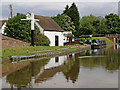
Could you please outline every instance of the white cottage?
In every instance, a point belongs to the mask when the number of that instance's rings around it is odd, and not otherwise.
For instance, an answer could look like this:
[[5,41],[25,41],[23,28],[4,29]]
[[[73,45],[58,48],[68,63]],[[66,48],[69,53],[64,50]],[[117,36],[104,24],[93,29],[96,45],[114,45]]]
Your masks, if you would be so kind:
[[63,34],[64,30],[61,29],[61,28],[52,18],[43,16],[35,15],[35,19],[39,19],[38,23],[37,21],[36,24],[39,28],[41,33],[42,33],[49,38],[50,42],[50,46],[63,46],[63,41],[64,37]]
[[[34,18],[39,20],[40,21],[34,23],[39,27],[41,33],[48,37],[50,41],[50,46],[64,46],[64,43],[69,42],[68,37],[67,39],[67,35],[68,33],[72,33],[73,32],[65,32],[52,18],[44,16],[36,15],[35,14]],[[6,20],[1,20],[3,21],[0,21],[1,26],[0,27],[0,33],[5,34],[4,31],[4,30],[6,26]],[[31,13],[27,13],[26,17],[27,16],[29,19],[31,17]]]
[[[34,23],[39,27],[41,33],[48,37],[50,41],[50,46],[64,46],[64,43],[67,42],[68,42],[68,40],[66,36],[66,34],[71,33],[73,32],[64,32],[64,31],[52,18],[44,16],[36,15],[35,14],[35,19],[38,19],[40,21]],[[29,13],[25,16],[30,17],[30,13]]]

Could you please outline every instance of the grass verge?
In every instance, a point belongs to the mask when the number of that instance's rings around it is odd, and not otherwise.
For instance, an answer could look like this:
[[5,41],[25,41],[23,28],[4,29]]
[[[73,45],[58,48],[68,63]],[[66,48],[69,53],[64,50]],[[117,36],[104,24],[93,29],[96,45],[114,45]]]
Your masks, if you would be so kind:
[[[7,57],[16,56],[27,55],[31,55],[43,53],[52,52],[59,51],[63,51],[67,50],[81,48],[76,46],[81,46],[79,45],[71,45],[69,46],[37,46],[31,47],[33,46],[27,46],[15,48],[9,48],[0,50],[1,53],[2,51],[2,56],[0,56],[1,57]],[[94,40],[92,39],[97,39],[106,40],[106,43],[114,43],[112,41],[105,37],[93,37],[90,39]]]
[[92,40],[95,39],[106,40],[106,43],[115,43],[113,42],[109,39],[105,37],[93,37],[91,38]]
[[78,47],[81,45],[71,45],[69,46],[37,46],[31,47],[33,46],[27,46],[15,48],[11,48],[3,49],[2,52],[2,56],[0,57],[8,57],[15,56],[28,55],[32,55],[37,54],[50,52],[61,51],[72,49],[76,49],[81,47]]

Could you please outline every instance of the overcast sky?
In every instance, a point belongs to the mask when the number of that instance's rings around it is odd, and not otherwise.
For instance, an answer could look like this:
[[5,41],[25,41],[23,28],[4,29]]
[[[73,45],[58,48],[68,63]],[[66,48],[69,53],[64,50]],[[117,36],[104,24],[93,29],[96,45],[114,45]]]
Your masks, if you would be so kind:
[[70,6],[71,5],[73,1],[75,2],[78,8],[80,15],[80,17],[85,16],[89,16],[87,15],[93,14],[95,16],[105,16],[105,15],[110,13],[114,13],[118,14],[118,1],[120,0],[104,0],[104,3],[103,0],[60,0],[54,1],[56,0],[50,0],[48,1],[50,2],[46,2],[49,0],[44,0],[40,1],[42,0],[37,1],[39,0],[29,0],[29,2],[25,2],[25,0],[12,0],[12,2],[8,2],[11,0],[4,0],[4,3],[2,0],[2,4],[0,4],[1,7],[2,5],[2,14],[0,15],[0,19],[7,19],[10,14],[10,11],[9,4],[12,4],[13,6],[13,14],[15,17],[16,13],[21,13],[26,14],[28,12],[32,12],[38,15],[49,16],[55,16],[60,13],[62,13],[64,9],[67,4]]

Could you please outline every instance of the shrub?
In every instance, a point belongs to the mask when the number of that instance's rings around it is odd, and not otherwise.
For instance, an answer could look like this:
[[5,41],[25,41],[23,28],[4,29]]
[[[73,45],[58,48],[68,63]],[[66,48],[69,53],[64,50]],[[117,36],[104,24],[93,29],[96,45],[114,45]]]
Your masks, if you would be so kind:
[[87,38],[86,42],[84,43],[89,44],[91,44],[90,39],[91,41],[91,38]]
[[83,41],[78,42],[82,45],[83,45]]
[[49,46],[50,42],[50,41],[47,36],[44,35],[40,33],[37,35],[36,34],[34,41],[35,45],[40,46]]
[[74,34],[68,33],[67,37],[69,38],[73,38],[74,36],[72,35]]
[[[11,37],[15,39],[21,40],[26,42],[30,42],[31,40],[31,22],[27,20],[22,20],[20,19],[25,19],[26,17],[26,15],[18,13],[17,14],[17,15],[12,18],[8,19],[8,22],[7,20],[6,25],[4,33],[7,33],[5,34],[9,37]],[[36,24],[35,23],[35,28],[34,35],[36,36],[40,31]]]
[[80,38],[83,43],[85,43],[85,40],[87,39],[83,38]]

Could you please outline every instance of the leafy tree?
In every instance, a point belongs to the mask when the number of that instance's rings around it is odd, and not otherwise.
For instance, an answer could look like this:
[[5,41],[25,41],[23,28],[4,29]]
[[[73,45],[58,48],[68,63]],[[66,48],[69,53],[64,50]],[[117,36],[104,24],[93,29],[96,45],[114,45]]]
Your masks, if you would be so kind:
[[67,37],[69,38],[73,38],[75,36],[73,34],[69,33],[68,33]]
[[107,34],[108,32],[107,24],[105,18],[101,17],[97,17],[98,21],[99,21],[98,26],[94,27],[96,28],[96,33],[99,34]]
[[120,20],[118,15],[116,14],[111,13],[111,14],[105,16],[105,18],[107,23],[107,27],[109,30],[110,35],[111,34],[115,34],[120,32],[120,25],[119,27],[120,23]]
[[55,22],[57,22],[60,27],[61,25],[61,28],[65,31],[72,31],[74,34],[75,30],[75,27],[73,22],[72,22],[70,17],[64,14],[59,15],[61,14],[59,14],[55,17],[51,17],[53,18]]
[[72,37],[73,39],[74,35],[70,33],[68,33],[67,36],[69,38],[69,42],[72,42]]
[[80,24],[80,29],[79,33],[82,35],[90,35],[94,33],[93,31],[95,31],[95,28],[89,23],[85,23],[81,25]]
[[[32,41],[31,40],[31,22],[27,20],[26,21],[22,21],[21,19],[25,19],[26,17],[26,15],[18,13],[17,14],[15,17],[9,19],[6,24],[5,32],[7,35],[7,36],[17,39],[22,40],[28,42]],[[40,33],[39,29],[35,24],[35,34],[34,32],[35,36],[39,33]]]
[[79,22],[80,18],[78,9],[75,3],[72,3],[71,7],[69,8],[68,4],[63,12],[63,14],[65,14],[69,16],[74,24],[76,32],[72,33],[76,36],[76,33],[79,29]]
[[78,34],[79,35],[84,35],[97,34],[103,34],[108,32],[107,25],[106,24],[106,20],[102,17],[98,17],[91,15],[89,16],[83,16],[81,20],[80,21],[79,29]]
[[[17,14],[15,17],[9,19],[6,24],[5,32],[7,35],[7,36],[17,39],[28,42],[32,41],[31,40],[31,22],[27,20],[26,21],[22,21],[21,19],[25,19],[26,17],[26,15],[18,13]],[[38,45],[49,45],[50,42],[48,38],[45,36],[41,34],[40,35],[40,30],[39,29],[35,24],[35,29],[34,33],[35,39],[35,44]]]

